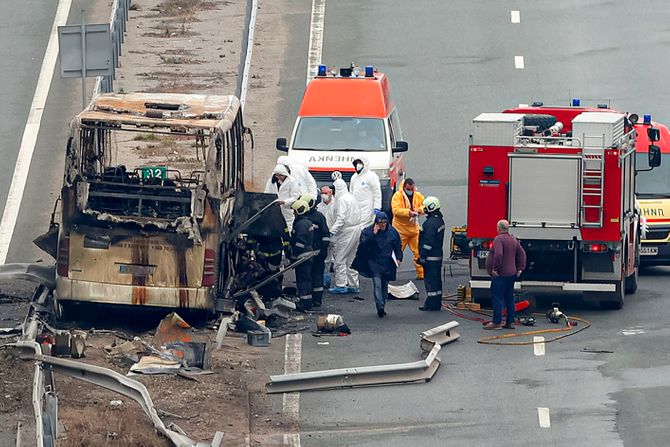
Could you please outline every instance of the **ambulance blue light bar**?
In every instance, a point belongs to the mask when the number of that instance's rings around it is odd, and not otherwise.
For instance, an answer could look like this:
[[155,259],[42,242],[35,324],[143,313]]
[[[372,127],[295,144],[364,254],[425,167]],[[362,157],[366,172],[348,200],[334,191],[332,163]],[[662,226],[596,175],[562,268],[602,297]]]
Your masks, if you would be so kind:
[[367,65],[365,68],[365,77],[374,77],[374,67],[370,65]]
[[575,98],[573,99],[572,100],[572,106],[575,107],[579,107],[581,102],[580,103],[580,99],[576,98]]
[[651,124],[651,115],[649,114],[645,114],[643,118],[643,123],[646,124]]
[[318,67],[318,71],[317,76],[326,76],[327,72],[327,66],[325,65],[319,65]]

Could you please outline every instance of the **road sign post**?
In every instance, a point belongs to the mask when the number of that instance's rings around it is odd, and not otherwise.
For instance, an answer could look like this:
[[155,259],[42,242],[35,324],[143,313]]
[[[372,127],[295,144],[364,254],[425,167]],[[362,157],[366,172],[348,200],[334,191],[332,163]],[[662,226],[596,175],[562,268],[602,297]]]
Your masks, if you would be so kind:
[[85,108],[87,103],[86,86],[86,77],[104,76],[111,77],[114,73],[114,66],[113,43],[111,36],[109,24],[85,24],[84,10],[82,10],[81,19],[81,24],[62,26],[58,27],[59,39],[59,55],[61,70],[61,78],[82,78],[82,107]]

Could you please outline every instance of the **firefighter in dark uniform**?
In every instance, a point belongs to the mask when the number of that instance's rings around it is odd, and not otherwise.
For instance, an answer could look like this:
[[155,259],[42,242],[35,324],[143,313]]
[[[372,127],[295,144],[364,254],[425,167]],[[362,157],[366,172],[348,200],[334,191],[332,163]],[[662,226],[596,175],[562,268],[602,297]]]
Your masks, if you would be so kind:
[[312,258],[312,299],[314,307],[321,307],[324,288],[323,282],[323,278],[325,267],[325,259],[326,259],[330,242],[330,231],[327,225],[325,216],[316,210],[317,201],[313,195],[305,194],[298,199],[308,203],[310,210],[307,214],[313,225],[314,233],[314,249],[319,249],[319,254]]
[[[309,204],[302,200],[296,200],[291,206],[296,216],[293,225],[291,243],[291,252],[292,262],[296,262],[304,254],[313,251],[315,246],[314,228],[311,220],[307,214],[310,210]],[[298,266],[295,270],[297,292],[299,299],[299,304],[302,309],[307,310],[311,309],[312,305],[312,258]]]
[[440,210],[440,201],[435,197],[430,196],[424,199],[423,204],[426,215],[426,220],[423,224],[419,236],[419,262],[424,268],[425,277],[424,280],[427,296],[423,306],[419,307],[420,311],[440,311],[442,304],[442,283],[441,272],[443,253],[443,245],[445,226],[442,214]]

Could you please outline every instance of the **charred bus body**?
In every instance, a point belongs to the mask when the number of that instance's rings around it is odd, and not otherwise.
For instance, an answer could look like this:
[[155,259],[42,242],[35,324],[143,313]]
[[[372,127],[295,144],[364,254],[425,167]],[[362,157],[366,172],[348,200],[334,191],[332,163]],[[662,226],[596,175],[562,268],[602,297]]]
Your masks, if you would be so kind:
[[225,280],[234,276],[234,255],[228,248],[235,224],[235,201],[244,195],[243,186],[245,132],[239,101],[236,97],[181,94],[138,94],[101,94],[72,121],[61,194],[61,223],[52,222],[50,233],[35,242],[55,257],[57,262],[56,296],[61,305],[75,302],[172,308],[183,308],[213,311],[227,284],[228,292],[235,291],[234,283]]

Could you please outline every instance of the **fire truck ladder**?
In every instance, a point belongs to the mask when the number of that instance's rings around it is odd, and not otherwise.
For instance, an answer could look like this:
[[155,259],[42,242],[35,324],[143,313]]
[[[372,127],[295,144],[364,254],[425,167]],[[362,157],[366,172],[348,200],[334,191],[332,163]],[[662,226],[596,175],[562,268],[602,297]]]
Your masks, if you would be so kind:
[[[587,153],[583,153],[582,170],[581,216],[581,226],[589,228],[600,228],[603,226],[604,212],[604,150],[592,150]],[[588,210],[596,210],[597,214],[597,220],[594,219],[593,212],[588,212]]]

